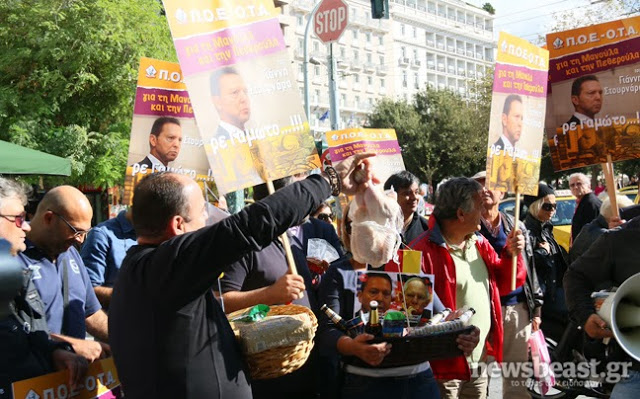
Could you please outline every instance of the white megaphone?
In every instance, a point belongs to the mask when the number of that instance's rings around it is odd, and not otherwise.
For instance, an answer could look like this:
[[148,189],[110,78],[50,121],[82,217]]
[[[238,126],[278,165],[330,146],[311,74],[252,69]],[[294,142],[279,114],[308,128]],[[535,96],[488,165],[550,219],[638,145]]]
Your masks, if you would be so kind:
[[[620,346],[625,352],[638,361],[640,361],[640,272],[626,279],[620,287],[608,294],[604,300],[597,313],[611,328],[615,338]],[[602,298],[603,292],[595,293],[591,296]]]

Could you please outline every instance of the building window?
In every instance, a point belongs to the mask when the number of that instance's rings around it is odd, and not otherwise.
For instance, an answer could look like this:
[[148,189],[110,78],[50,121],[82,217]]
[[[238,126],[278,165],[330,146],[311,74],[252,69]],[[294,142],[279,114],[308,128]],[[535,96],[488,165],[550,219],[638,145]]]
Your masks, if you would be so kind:
[[314,40],[313,47],[314,52],[319,52],[320,50],[319,42],[315,41]]
[[413,58],[414,60],[418,60],[419,59],[418,55],[418,51],[419,50],[415,49],[413,51]]
[[415,27],[413,27],[413,37],[416,38],[417,38],[417,28]]
[[359,54],[358,50],[354,50],[353,53],[353,55],[354,61],[358,61],[359,59]]
[[297,18],[297,26],[302,26],[304,24],[303,17],[302,15],[297,15],[296,20]]
[[358,32],[355,28],[354,30],[352,30],[353,39],[356,40],[358,39]]
[[401,47],[401,56],[402,58],[406,58],[406,49],[403,45],[403,47]]
[[372,63],[372,55],[371,53],[367,53],[366,55],[367,63]]
[[298,47],[300,50],[304,50],[304,41],[303,39],[299,39],[298,42]]
[[300,73],[304,73],[304,66],[301,62],[301,64],[299,64],[299,71]]
[[384,56],[379,56],[379,63],[380,65],[384,65]]
[[359,75],[353,75],[354,77],[354,83],[359,83]]
[[385,80],[386,79],[382,78],[380,80],[380,88],[384,89],[385,87]]
[[315,65],[314,68],[314,73],[315,75],[319,75],[320,73],[320,67],[317,65]]
[[355,106],[358,107],[360,103],[360,98],[359,96],[355,96]]
[[372,86],[373,82],[373,78],[370,76],[368,76],[367,79],[367,84],[370,86]]
[[378,37],[379,43],[380,46],[384,45],[384,36],[382,35]]
[[403,24],[401,24],[401,34],[404,36],[406,32],[405,27],[405,25]]
[[340,47],[340,57],[345,58],[346,56],[346,48],[344,47]]
[[366,34],[366,41],[367,43],[371,43],[371,34],[372,33],[368,32]]

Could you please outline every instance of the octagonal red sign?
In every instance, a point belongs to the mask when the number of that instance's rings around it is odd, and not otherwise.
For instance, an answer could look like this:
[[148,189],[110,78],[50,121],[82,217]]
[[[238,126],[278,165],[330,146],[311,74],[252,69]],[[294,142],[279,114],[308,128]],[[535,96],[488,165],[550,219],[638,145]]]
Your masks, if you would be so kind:
[[314,30],[319,39],[323,42],[326,43],[337,41],[345,30],[348,23],[348,5],[342,0],[323,0],[314,16]]

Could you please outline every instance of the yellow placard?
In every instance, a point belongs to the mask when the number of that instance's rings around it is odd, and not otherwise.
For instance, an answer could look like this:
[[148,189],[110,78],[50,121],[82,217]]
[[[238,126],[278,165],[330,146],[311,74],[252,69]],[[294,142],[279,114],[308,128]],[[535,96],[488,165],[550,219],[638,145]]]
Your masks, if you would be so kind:
[[556,33],[547,34],[547,45],[549,49],[551,58],[555,58],[595,48],[613,44],[640,36],[640,16],[619,20],[570,30]]
[[277,17],[280,13],[271,0],[184,0],[180,1],[164,1],[165,11],[170,24],[174,40],[213,31],[217,31],[233,26],[249,24]]
[[66,397],[76,399],[87,399],[98,398],[105,394],[112,392],[108,397],[111,398],[117,398],[121,397],[119,391],[120,383],[116,368],[112,357],[91,363],[82,384],[73,391],[69,385],[69,371],[62,371],[13,383],[13,393],[15,399],[43,398],[59,398]]

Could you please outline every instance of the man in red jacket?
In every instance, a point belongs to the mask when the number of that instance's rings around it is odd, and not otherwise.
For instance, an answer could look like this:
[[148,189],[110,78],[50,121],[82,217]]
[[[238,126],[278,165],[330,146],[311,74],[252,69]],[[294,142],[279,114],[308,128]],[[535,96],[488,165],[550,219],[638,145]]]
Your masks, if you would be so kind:
[[[422,271],[435,275],[435,289],[445,307],[456,309],[467,305],[477,310],[470,322],[480,329],[480,343],[470,356],[431,362],[432,366],[440,387],[442,398],[486,398],[488,380],[485,368],[478,367],[479,363],[486,361],[487,354],[492,354],[498,362],[502,362],[502,349],[503,331],[500,298],[500,291],[509,292],[512,272],[512,256],[518,256],[518,264],[523,262],[520,253],[524,247],[525,241],[521,231],[515,229],[509,236],[504,250],[498,255],[484,237],[479,234],[482,208],[482,186],[474,180],[466,178],[454,178],[443,184],[436,193],[435,208],[429,222],[429,230],[413,242],[413,249],[422,251]],[[526,274],[517,273],[516,280],[525,280]],[[488,353],[488,345],[493,352]]]

